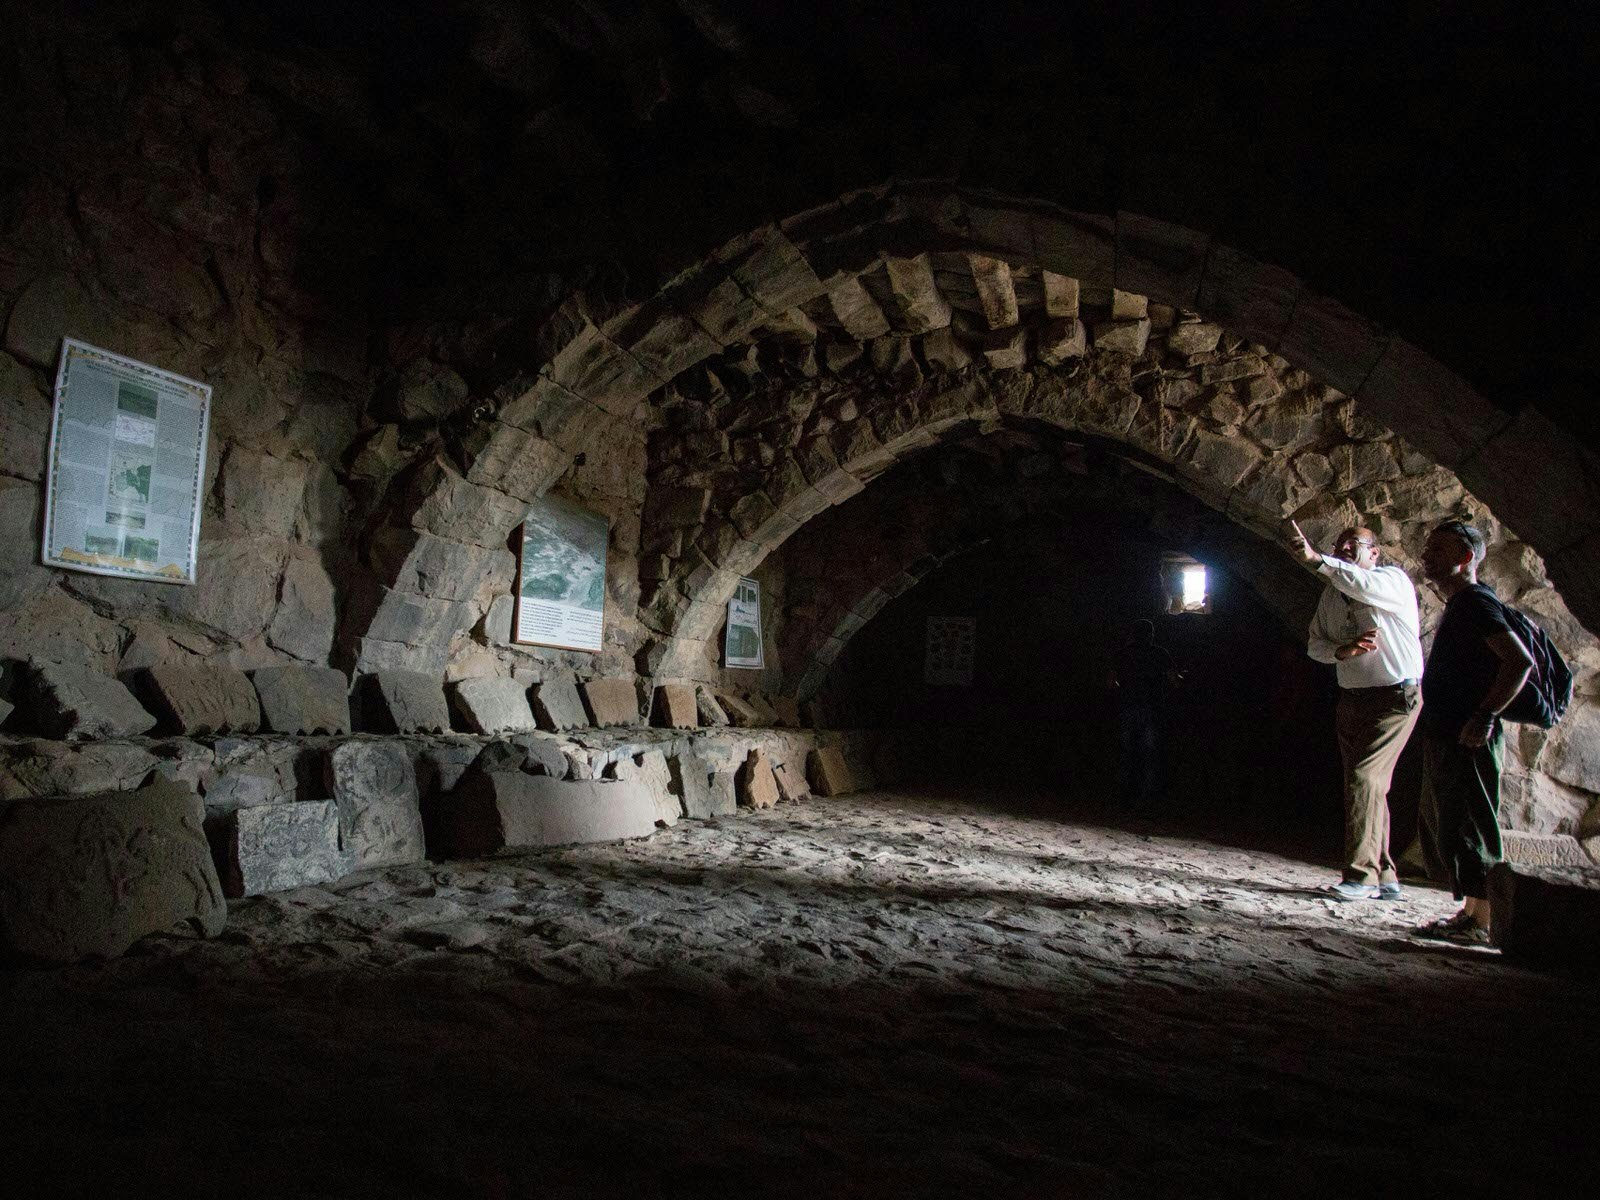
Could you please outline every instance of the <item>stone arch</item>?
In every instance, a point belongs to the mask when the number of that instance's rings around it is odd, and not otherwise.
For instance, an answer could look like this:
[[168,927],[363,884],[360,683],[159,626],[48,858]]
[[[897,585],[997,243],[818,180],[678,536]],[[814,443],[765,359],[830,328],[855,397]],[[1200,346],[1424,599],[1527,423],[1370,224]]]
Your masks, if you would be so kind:
[[[1186,551],[1236,577],[1298,638],[1316,601],[1317,584],[1274,545],[1108,447],[1006,429],[1000,432],[1015,439],[1008,449],[986,460],[994,466],[973,483],[958,479],[961,461],[977,457],[962,443],[951,443],[933,472],[915,470],[915,463],[897,469],[850,505],[823,514],[796,535],[785,549],[790,597],[803,588],[803,602],[792,606],[779,649],[788,693],[803,701],[814,696],[835,659],[880,610],[947,564],[1026,523],[1047,520],[1064,528],[1092,525],[1107,536],[1132,535]],[[853,533],[892,524],[893,538],[874,537],[867,552]],[[968,443],[981,447],[992,438],[978,434]],[[852,511],[870,502],[873,516]],[[949,486],[929,482],[930,473]]]
[[[502,338],[502,381],[398,491],[373,542],[378,585],[368,616],[358,608],[346,625],[358,669],[434,656],[481,613],[487,588],[506,571],[503,540],[520,518],[518,506],[548,488],[572,460],[686,371],[822,304],[848,338],[883,356],[909,356],[908,338],[936,336],[950,321],[928,255],[968,254],[979,296],[992,303],[983,355],[1001,371],[1041,345],[1064,360],[1084,335],[1081,316],[1045,307],[1045,322],[1017,323],[1005,292],[1016,267],[1089,290],[1138,297],[1176,311],[1198,313],[1354,402],[1363,418],[1406,438],[1414,454],[1450,470],[1538,553],[1578,617],[1600,627],[1600,518],[1594,457],[1532,408],[1513,415],[1496,408],[1442,364],[1284,272],[1189,229],[1133,213],[1087,214],[937,182],[899,182],[862,191],[737,237],[642,304],[608,314],[589,311],[577,296],[531,337],[517,329]],[[671,645],[709,633],[729,581],[823,507],[846,498],[901,454],[925,445],[942,426],[1027,410],[1031,389],[996,379],[921,397],[914,412],[885,411],[831,457],[814,443],[789,456],[731,518],[726,544],[662,588],[641,616],[663,638],[640,665],[655,675],[682,665]],[[1186,458],[1167,445],[1156,421],[1141,446],[1189,469],[1192,484],[1230,490],[1227,440],[1200,437]],[[1080,428],[1126,437],[1135,427],[1111,398],[1069,418]],[[1102,346],[1148,337],[1150,316],[1119,319],[1112,313]],[[893,302],[887,313],[867,279],[888,286]],[[1542,485],[1537,494],[1521,485],[1536,470]]]

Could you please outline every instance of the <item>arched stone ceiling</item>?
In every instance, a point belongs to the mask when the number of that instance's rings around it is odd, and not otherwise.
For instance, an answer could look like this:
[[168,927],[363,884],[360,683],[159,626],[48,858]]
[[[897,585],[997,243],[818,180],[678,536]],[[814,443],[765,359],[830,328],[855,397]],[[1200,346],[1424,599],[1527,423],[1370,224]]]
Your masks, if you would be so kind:
[[[1594,460],[1530,410],[1514,419],[1491,405],[1445,367],[1278,270],[1189,230],[1133,214],[1090,215],[937,184],[901,183],[861,192],[735,239],[641,305],[600,320],[577,296],[535,335],[513,330],[502,355],[506,380],[441,454],[416,468],[388,517],[390,556],[358,666],[392,665],[399,640],[375,636],[386,624],[410,632],[408,656],[448,641],[473,614],[452,609],[448,598],[412,591],[416,561],[474,563],[502,547],[525,499],[538,494],[615,421],[636,421],[647,399],[704,361],[751,345],[771,330],[830,326],[816,370],[833,372],[857,342],[891,377],[906,364],[961,373],[963,324],[934,256],[960,256],[968,266],[964,286],[982,314],[980,354],[989,370],[946,388],[921,387],[910,406],[878,413],[840,447],[833,436],[806,444],[824,460],[793,458],[726,514],[735,529],[728,548],[690,571],[681,589],[686,611],[644,616],[668,637],[710,632],[722,587],[806,519],[955,424],[1013,413],[1133,441],[1228,507],[1247,478],[1268,482],[1226,418],[1215,430],[1194,427],[1130,385],[1156,324],[1170,319],[1167,336],[1214,324],[1238,341],[1239,352],[1303,374],[1302,397],[1318,386],[1329,416],[1350,423],[1349,445],[1377,446],[1393,431],[1406,438],[1403,452],[1349,450],[1346,470],[1376,484],[1445,466],[1454,470],[1482,503],[1537,551],[1576,615],[1600,626]],[[1063,369],[1086,348],[1126,366],[1095,371],[1077,387],[1033,387],[1033,366]],[[1254,496],[1260,512],[1287,512],[1290,474],[1276,474],[1277,496]],[[1202,384],[1234,382],[1206,376],[1205,349],[1184,356]],[[1349,515],[1334,503],[1329,522]]]
[[[977,432],[894,469],[857,497],[814,518],[783,549],[789,609],[778,651],[787,691],[804,701],[816,692],[833,661],[882,608],[954,558],[999,539],[1020,526],[1045,522],[1069,534],[1074,551],[1089,571],[1111,540],[1126,536],[1192,555],[1240,580],[1259,597],[1294,639],[1300,637],[1319,592],[1314,577],[1298,569],[1282,549],[1117,453],[1115,446],[1068,439],[1047,427],[1006,427],[988,435]],[[1106,604],[1114,609],[1119,598],[1107,595]]]

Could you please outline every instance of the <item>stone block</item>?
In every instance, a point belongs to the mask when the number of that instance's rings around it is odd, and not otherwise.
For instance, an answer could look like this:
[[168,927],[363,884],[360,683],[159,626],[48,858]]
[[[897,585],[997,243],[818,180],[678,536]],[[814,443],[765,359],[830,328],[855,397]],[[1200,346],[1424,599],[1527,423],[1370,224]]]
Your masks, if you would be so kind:
[[853,779],[842,752],[836,747],[823,747],[811,751],[808,756],[808,770],[811,788],[817,795],[828,797],[846,794],[856,789]]
[[646,836],[656,829],[657,805],[648,788],[640,781],[565,781],[518,772],[490,771],[470,773],[455,791],[443,816],[451,854],[474,857],[516,848],[596,842]]
[[1063,317],[1050,319],[1040,328],[1036,336],[1039,360],[1047,365],[1058,365],[1070,359],[1083,357],[1087,350],[1086,329],[1082,321],[1073,317]]
[[1508,956],[1541,965],[1589,971],[1600,970],[1600,871],[1593,868],[1561,868],[1502,863],[1490,869],[1487,892],[1492,914],[1491,934],[1493,942]]
[[1502,837],[1504,858],[1506,862],[1523,866],[1588,868],[1594,865],[1578,839],[1569,835],[1535,833],[1515,830],[1502,830]]
[[502,677],[464,679],[452,686],[452,698],[455,709],[472,732],[483,734],[496,734],[506,732],[528,732],[537,728],[526,690],[516,679]]
[[222,932],[227,910],[204,830],[202,803],[191,788],[161,779],[135,791],[42,800],[19,800],[0,809],[0,903],[0,944],[9,955],[47,962],[70,963],[94,956],[116,957],[144,935],[164,932],[186,923],[210,937]]
[[1144,354],[1151,326],[1147,317],[1126,321],[1107,320],[1095,323],[1093,342],[1095,349],[1137,358]]
[[609,770],[613,779],[639,783],[647,789],[654,804],[657,824],[673,826],[684,813],[681,798],[673,789],[673,777],[664,752],[660,750],[649,750],[644,753],[625,757],[612,764]]
[[14,706],[7,700],[0,696],[0,727],[3,727],[6,721],[14,710]]
[[230,899],[318,884],[340,878],[349,868],[340,847],[338,808],[333,801],[272,804],[241,808],[214,822],[209,832],[224,892]]
[[1403,435],[1409,443],[1442,466],[1453,468],[1509,422],[1510,416],[1479,394],[1473,387],[1433,357],[1404,340],[1395,337],[1354,394],[1360,412]]
[[145,705],[157,719],[157,727],[161,733],[184,734],[253,733],[261,726],[261,711],[256,691],[250,680],[243,672],[226,667],[205,665],[158,664],[136,674],[133,687]]
[[285,734],[349,733],[351,729],[347,680],[343,673],[334,668],[292,665],[256,669],[250,675],[260,703],[263,729]]
[[696,687],[695,692],[696,707],[700,724],[709,727],[724,727],[730,724],[729,715],[712,692],[704,687]]
[[712,759],[698,747],[667,758],[671,772],[673,789],[681,798],[685,817],[697,819],[731,815],[738,810],[734,784],[734,773],[726,764]]
[[1124,292],[1157,299],[1167,304],[1187,308],[1194,306],[1206,260],[1209,236],[1194,230],[1132,212],[1118,212],[1116,220],[1115,288]]
[[576,685],[570,681],[546,681],[533,686],[530,699],[540,728],[554,732],[588,727],[589,721]]
[[340,843],[351,870],[418,862],[426,857],[415,772],[410,759],[401,744],[383,741],[350,741],[337,746],[327,758],[326,782],[338,810]]
[[1354,395],[1386,352],[1390,340],[1387,334],[1332,299],[1305,293],[1294,306],[1291,317],[1278,342],[1277,352],[1320,382],[1330,385],[1346,395]]
[[405,734],[420,732],[448,732],[450,728],[450,715],[441,680],[435,676],[420,672],[395,670],[376,672],[370,679],[369,689],[375,722],[382,732]]
[[1222,333],[1222,327],[1213,323],[1196,321],[1177,325],[1168,334],[1167,347],[1171,352],[1185,356],[1215,352]]
[[43,739],[0,746],[0,802],[26,798],[84,794],[131,789],[143,783],[157,764],[156,756],[142,746],[112,742],[73,746]]
[[293,556],[288,559],[279,588],[278,600],[267,635],[272,645],[297,658],[316,663],[325,662],[332,648],[337,620],[337,603],[332,579],[319,561],[303,557]]
[[579,686],[592,725],[598,728],[613,726],[630,726],[639,724],[639,715],[637,693],[632,680],[612,678],[587,681]]
[[699,724],[698,717],[695,686],[691,684],[665,684],[656,686],[651,724],[668,728],[695,728]]
[[763,809],[774,807],[779,800],[779,790],[774,774],[771,759],[762,748],[753,749],[737,772],[737,802],[750,808]]
[[544,775],[560,779],[568,776],[572,762],[560,740],[546,733],[536,732],[519,734],[493,742],[483,748],[472,763],[475,770],[520,770],[527,774]]
[[762,717],[758,708],[746,699],[731,694],[717,693],[717,699],[727,714],[729,722],[735,727],[744,728],[757,728],[763,725]]
[[774,767],[774,775],[780,799],[788,803],[798,803],[810,798],[810,790],[802,773],[790,764],[779,764]]
[[771,698],[770,704],[774,714],[774,724],[785,727],[798,728],[803,724],[798,700],[789,696],[776,696]]
[[127,687],[118,680],[88,668],[50,663],[35,665],[29,672],[20,699],[30,727],[49,738],[77,740],[135,736],[148,732],[157,722],[135,699]]
[[1283,269],[1265,264],[1230,247],[1213,243],[1207,256],[1196,307],[1218,323],[1250,341],[1276,347],[1279,336],[1288,322],[1302,287],[1299,279]]

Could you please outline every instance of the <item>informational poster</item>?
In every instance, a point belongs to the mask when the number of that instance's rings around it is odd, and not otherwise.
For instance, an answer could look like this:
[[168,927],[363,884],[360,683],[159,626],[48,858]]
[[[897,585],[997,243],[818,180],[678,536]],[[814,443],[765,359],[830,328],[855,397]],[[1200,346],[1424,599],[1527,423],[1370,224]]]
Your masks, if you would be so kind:
[[764,643],[762,633],[760,610],[760,584],[752,578],[741,577],[728,605],[725,639],[724,666],[730,668],[764,669]]
[[925,680],[929,685],[952,686],[969,686],[973,683],[976,618],[929,616],[926,626]]
[[204,484],[211,391],[210,386],[65,338],[56,383],[48,472],[42,560],[46,565],[132,579],[189,584],[195,583],[201,495]]
[[513,641],[526,644],[595,652],[602,650],[606,585],[606,561],[610,524],[608,518],[554,497],[544,497],[532,503],[522,527]]

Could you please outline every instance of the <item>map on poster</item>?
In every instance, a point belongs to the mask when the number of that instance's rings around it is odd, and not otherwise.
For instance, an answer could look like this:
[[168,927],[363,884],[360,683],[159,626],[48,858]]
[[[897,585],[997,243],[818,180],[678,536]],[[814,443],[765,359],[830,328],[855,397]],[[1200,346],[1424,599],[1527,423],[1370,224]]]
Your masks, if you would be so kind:
[[730,668],[764,669],[764,648],[760,612],[760,584],[752,578],[741,577],[728,605],[725,639],[724,666]]
[[201,495],[204,482],[211,390],[209,386],[68,338],[64,342],[56,381],[48,471],[42,559],[45,565],[125,578],[174,583],[195,583]]
[[531,504],[522,527],[513,640],[518,643],[594,652],[602,650],[606,585],[606,561],[610,523],[606,517],[547,495]]
[[927,620],[926,635],[925,682],[931,685],[948,686],[969,686],[973,683],[976,618],[931,616]]

